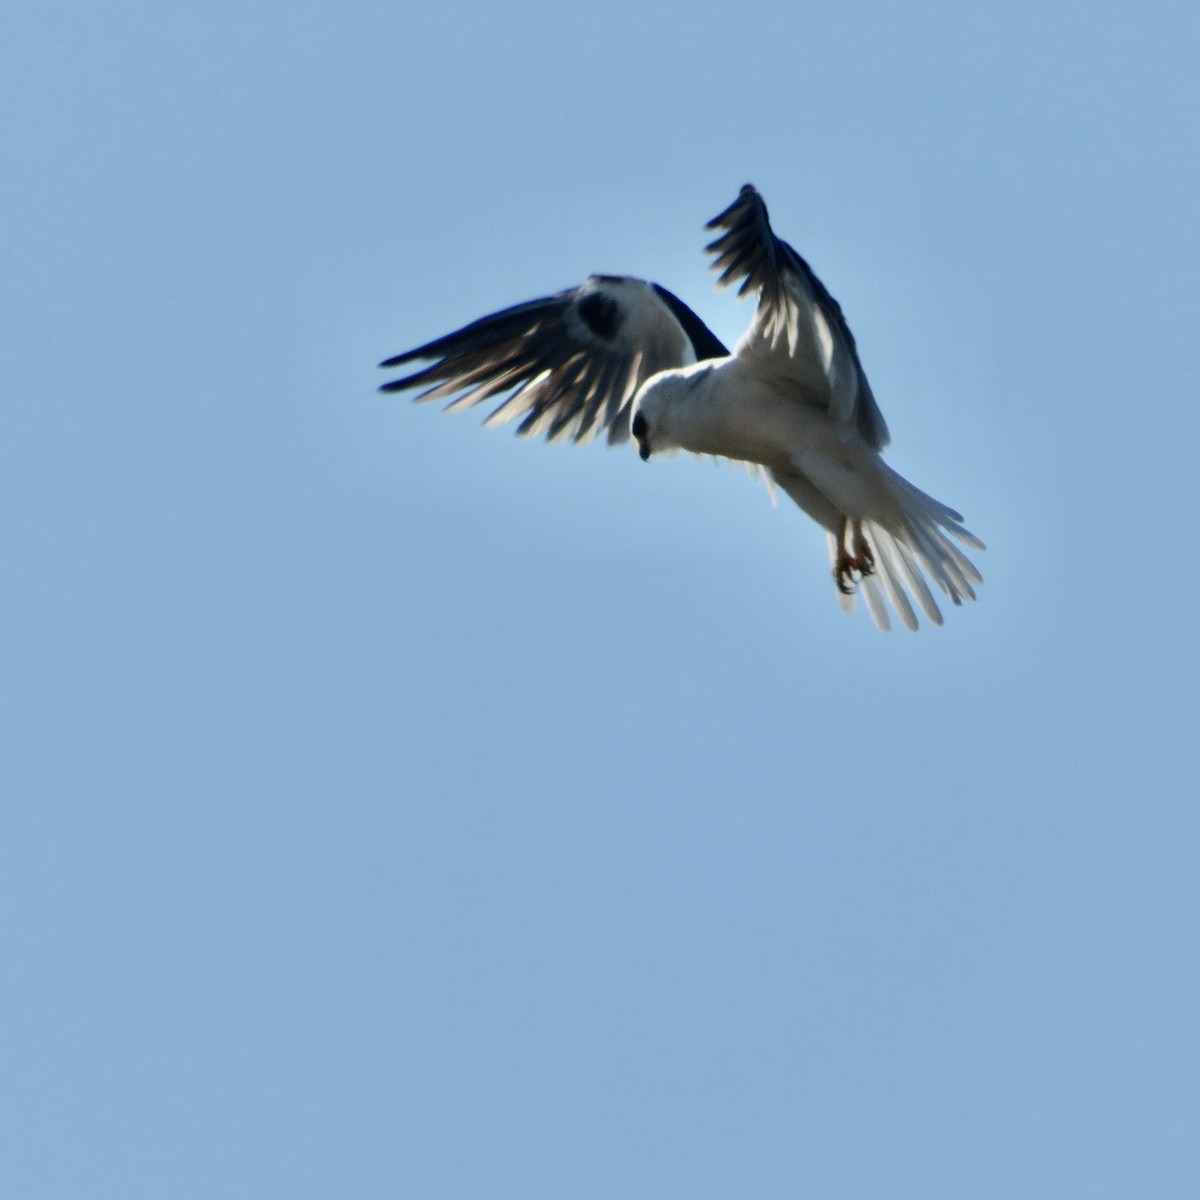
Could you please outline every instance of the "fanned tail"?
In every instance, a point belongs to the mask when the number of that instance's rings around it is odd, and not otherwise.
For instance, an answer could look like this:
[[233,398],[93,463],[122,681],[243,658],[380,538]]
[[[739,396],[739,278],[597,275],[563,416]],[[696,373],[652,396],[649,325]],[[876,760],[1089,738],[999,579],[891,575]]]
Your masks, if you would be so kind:
[[[985,544],[963,526],[960,514],[921,491],[880,460],[880,477],[896,506],[885,519],[863,519],[861,529],[874,554],[874,572],[861,578],[860,585],[866,606],[877,626],[885,632],[892,627],[887,603],[907,628],[915,631],[919,624],[913,601],[933,624],[942,625],[943,617],[928,581],[932,581],[956,607],[976,599],[975,587],[984,581],[978,569],[955,542],[983,552]],[[830,556],[836,567],[838,551],[837,538],[830,534]],[[848,611],[854,607],[854,595],[841,596],[842,607]]]

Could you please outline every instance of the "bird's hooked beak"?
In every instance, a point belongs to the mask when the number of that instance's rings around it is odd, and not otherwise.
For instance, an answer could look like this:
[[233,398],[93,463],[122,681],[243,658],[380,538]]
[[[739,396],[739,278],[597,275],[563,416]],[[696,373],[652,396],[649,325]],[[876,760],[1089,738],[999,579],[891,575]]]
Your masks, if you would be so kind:
[[648,424],[643,414],[639,411],[634,415],[631,426],[631,432],[637,442],[639,455],[644,462],[649,460],[651,453],[648,435]]

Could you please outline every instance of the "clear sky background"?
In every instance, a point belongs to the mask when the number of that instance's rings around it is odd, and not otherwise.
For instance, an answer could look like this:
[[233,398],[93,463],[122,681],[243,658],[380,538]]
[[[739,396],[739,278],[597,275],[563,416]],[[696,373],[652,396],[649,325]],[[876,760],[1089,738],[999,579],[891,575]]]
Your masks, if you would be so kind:
[[[3,498],[0,910],[2,1191],[21,1200],[377,1197],[546,1200],[1176,1197],[1200,1194],[1196,505],[1200,20],[1189,3],[823,4],[643,0],[605,5],[10,1],[0,25],[0,494]],[[701,228],[749,180],[845,308],[895,439],[888,459],[987,540],[981,600],[914,636],[839,613],[820,530],[737,470],[589,447],[546,447],[375,392],[378,360],[496,308],[579,282],[591,271],[640,274],[676,290],[730,343],[751,311],[710,287]]]

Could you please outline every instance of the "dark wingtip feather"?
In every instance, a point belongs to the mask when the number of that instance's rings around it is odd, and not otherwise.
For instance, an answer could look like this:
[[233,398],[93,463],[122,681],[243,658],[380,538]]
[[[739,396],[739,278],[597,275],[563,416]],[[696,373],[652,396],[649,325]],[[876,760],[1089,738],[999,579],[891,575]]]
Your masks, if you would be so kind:
[[387,369],[395,367],[411,361],[418,356],[419,351],[409,351],[391,357],[383,361],[378,364],[379,368]]
[[705,229],[713,229],[730,226],[734,223],[730,219],[750,200],[765,208],[761,195],[753,184],[746,183],[740,188],[737,198],[715,217],[706,223]]

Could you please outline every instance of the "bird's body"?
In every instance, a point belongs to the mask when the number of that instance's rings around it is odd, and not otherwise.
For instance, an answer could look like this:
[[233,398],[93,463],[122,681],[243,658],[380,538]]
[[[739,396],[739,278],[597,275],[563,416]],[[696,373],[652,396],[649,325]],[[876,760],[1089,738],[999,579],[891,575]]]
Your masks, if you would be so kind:
[[913,601],[937,624],[942,619],[926,577],[956,604],[972,598],[979,573],[954,542],[984,548],[961,524],[961,516],[904,481],[880,456],[889,436],[840,308],[803,259],[771,232],[764,203],[748,184],[734,203],[709,225],[726,231],[711,244],[723,284],[741,281],[740,294],[756,289],[759,301],[754,320],[732,355],[683,302],[659,285],[627,277],[591,276],[581,287],[504,310],[382,364],[390,367],[417,359],[435,359],[433,365],[384,386],[387,391],[426,386],[418,400],[453,396],[452,409],[507,395],[485,424],[523,419],[518,432],[585,442],[604,428],[611,444],[635,438],[642,458],[677,450],[738,460],[760,469],[829,534],[831,559],[843,606],[852,607],[856,582],[878,626],[891,627],[886,600],[908,628],[918,627]]
[[746,362],[736,356],[664,373],[644,385],[635,401],[634,411],[642,413],[653,431],[651,448],[655,453],[675,449],[747,462],[785,473],[791,465],[791,455],[795,446],[832,446],[839,442],[839,430],[821,408],[797,400],[795,390],[787,381],[765,378],[747,368]]

